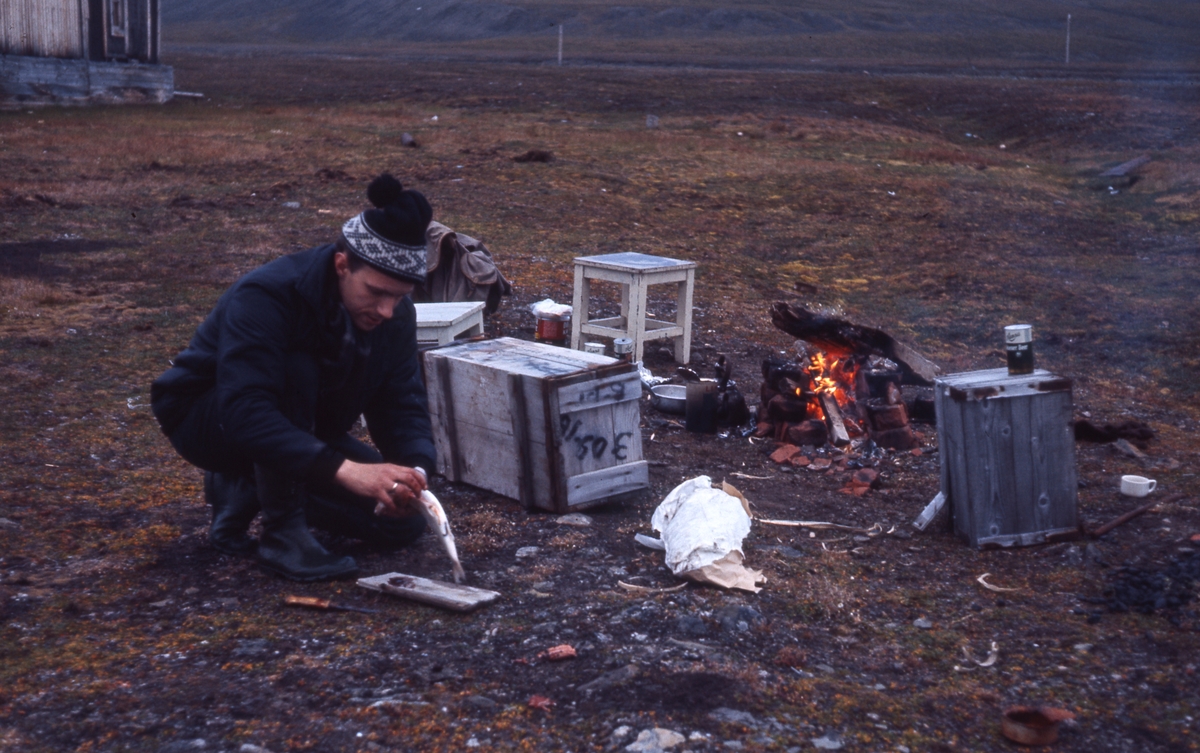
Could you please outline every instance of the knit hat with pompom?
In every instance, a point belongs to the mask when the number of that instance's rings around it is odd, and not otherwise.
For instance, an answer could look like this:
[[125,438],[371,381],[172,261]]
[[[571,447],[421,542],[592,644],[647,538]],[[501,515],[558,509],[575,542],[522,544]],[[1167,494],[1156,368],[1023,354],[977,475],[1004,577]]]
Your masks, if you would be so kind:
[[427,268],[425,234],[432,217],[432,208],[424,196],[415,190],[406,190],[398,179],[385,173],[373,180],[367,190],[368,199],[377,208],[367,210],[343,224],[342,232],[354,255],[385,274],[416,283],[424,282]]

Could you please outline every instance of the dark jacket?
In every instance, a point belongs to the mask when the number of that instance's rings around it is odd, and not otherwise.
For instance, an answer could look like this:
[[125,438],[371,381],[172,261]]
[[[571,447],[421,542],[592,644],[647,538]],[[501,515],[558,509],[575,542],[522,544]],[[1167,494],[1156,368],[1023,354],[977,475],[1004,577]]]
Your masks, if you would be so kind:
[[346,434],[360,415],[365,416],[372,440],[387,462],[434,469],[435,453],[425,391],[418,363],[415,309],[409,298],[396,307],[393,317],[366,334],[351,327],[340,303],[332,260],[335,246],[330,244],[276,259],[240,279],[222,297],[169,370],[152,383],[152,409],[169,437],[200,400],[213,398],[220,431],[232,452],[300,479],[330,480],[345,458],[327,444]]

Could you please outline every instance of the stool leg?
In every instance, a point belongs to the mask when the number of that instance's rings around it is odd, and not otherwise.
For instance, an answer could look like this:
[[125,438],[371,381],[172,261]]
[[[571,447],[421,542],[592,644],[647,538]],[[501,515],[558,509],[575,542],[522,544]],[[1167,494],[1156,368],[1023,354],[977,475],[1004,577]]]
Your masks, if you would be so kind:
[[678,284],[676,324],[684,329],[682,336],[674,338],[674,354],[676,362],[687,365],[690,359],[693,290],[694,286],[694,270],[688,270],[686,280]]
[[630,284],[621,283],[620,314],[623,320],[622,325],[628,333],[630,330],[630,321],[629,317],[630,299]]
[[588,306],[590,299],[590,282],[584,273],[583,265],[576,264],[574,271],[574,288],[571,333],[571,349],[581,349],[581,336],[582,326],[588,319]]
[[626,328],[633,342],[634,351],[633,361],[643,361],[643,350],[646,337],[647,301],[647,287],[641,275],[634,275],[629,286],[630,308]]

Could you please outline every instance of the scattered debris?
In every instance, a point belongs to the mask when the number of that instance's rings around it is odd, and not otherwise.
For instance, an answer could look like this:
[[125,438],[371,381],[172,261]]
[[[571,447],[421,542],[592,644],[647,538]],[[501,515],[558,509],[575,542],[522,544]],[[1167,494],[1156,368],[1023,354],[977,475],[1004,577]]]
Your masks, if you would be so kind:
[[988,590],[995,592],[1011,592],[1021,590],[1018,588],[1008,588],[996,586],[989,583],[985,580],[992,573],[984,573],[977,578],[977,582]]
[[840,750],[845,746],[840,735],[835,732],[828,732],[821,737],[812,739],[813,744],[817,749],[826,750]]
[[924,531],[942,509],[945,505],[946,499],[944,492],[939,491],[922,512],[913,522],[913,527],[920,531]]
[[344,611],[368,614],[377,614],[379,610],[337,604],[328,599],[291,595],[285,595],[284,600],[285,605],[298,606],[327,611]]
[[1173,559],[1164,567],[1158,570],[1131,566],[1124,567],[1117,571],[1112,585],[1105,590],[1102,598],[1083,598],[1084,602],[1105,605],[1110,612],[1121,613],[1131,611],[1149,615],[1161,610],[1169,611],[1169,620],[1173,623],[1177,621],[1177,611],[1195,598],[1196,583],[1200,580],[1200,552],[1194,551]]
[[552,152],[545,150],[532,149],[520,155],[513,157],[513,162],[524,163],[549,163],[555,160]]
[[576,657],[577,653],[574,647],[568,644],[561,644],[550,648],[538,654],[536,658],[552,661],[559,661]]
[[809,528],[819,530],[831,530],[844,531],[874,537],[885,533],[881,524],[877,523],[867,529],[827,522],[815,521],[796,521],[786,520],[756,519],[756,522],[763,524],[793,527]]
[[633,592],[649,594],[655,594],[672,593],[680,591],[686,588],[688,584],[682,583],[675,586],[658,588],[648,587],[632,584],[622,581],[617,581],[620,587]]
[[592,518],[582,513],[568,513],[557,518],[556,523],[560,525],[565,525],[577,527],[587,527],[592,525]]
[[528,706],[533,709],[539,709],[548,713],[551,711],[552,707],[556,705],[556,702],[547,697],[535,694],[530,697],[527,703]]
[[751,517],[748,502],[734,487],[723,483],[721,489],[713,488],[710,477],[700,476],[684,482],[671,491],[654,512],[651,523],[653,528],[661,533],[665,548],[667,565],[678,576],[727,588],[736,588],[753,592],[761,590],[757,584],[765,579],[761,572],[744,567],[741,543],[750,530]]
[[1147,155],[1143,155],[1116,166],[1099,174],[1099,177],[1122,177],[1150,162],[1151,158]]
[[1004,713],[1002,723],[1002,734],[1007,738],[1022,745],[1042,746],[1054,743],[1058,737],[1058,724],[1064,720],[1074,719],[1075,715],[1071,712],[1061,709],[1046,706],[1038,707],[1017,706],[1007,709]]
[[471,611],[481,606],[492,603],[501,596],[498,592],[462,585],[435,581],[424,578],[397,573],[388,573],[359,579],[356,584],[365,588],[407,598],[412,600],[461,612]]
[[1090,538],[1100,538],[1120,526],[1160,505],[1173,504],[1185,498],[1186,494],[1178,493],[1166,497],[1160,500],[1142,505],[1122,515],[1115,519],[1088,532]]
[[655,728],[642,731],[634,742],[624,748],[633,753],[657,753],[672,748],[685,742],[686,738],[682,735],[674,731],[662,728]]
[[638,666],[634,664],[629,664],[601,675],[595,679],[578,687],[578,690],[585,695],[623,684],[637,677],[640,671]]

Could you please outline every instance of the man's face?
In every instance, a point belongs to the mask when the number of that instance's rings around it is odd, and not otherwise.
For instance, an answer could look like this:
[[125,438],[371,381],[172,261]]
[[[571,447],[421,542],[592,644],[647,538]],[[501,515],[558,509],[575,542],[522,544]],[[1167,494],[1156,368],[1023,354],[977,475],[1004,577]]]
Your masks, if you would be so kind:
[[412,283],[395,279],[365,264],[352,272],[347,252],[335,252],[334,261],[341,300],[354,325],[361,331],[370,331],[392,317],[395,307],[415,288]]

